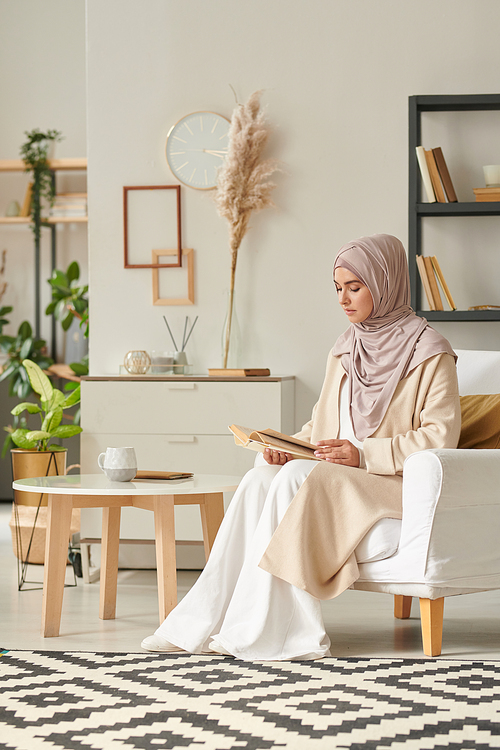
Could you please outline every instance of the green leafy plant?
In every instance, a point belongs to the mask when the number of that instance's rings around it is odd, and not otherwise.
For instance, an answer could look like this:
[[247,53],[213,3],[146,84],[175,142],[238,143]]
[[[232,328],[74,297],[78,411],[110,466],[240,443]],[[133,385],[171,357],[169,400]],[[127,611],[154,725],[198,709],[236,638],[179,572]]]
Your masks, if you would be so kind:
[[50,380],[37,364],[31,360],[25,359],[22,364],[26,372],[33,390],[40,398],[40,405],[32,402],[22,402],[10,411],[13,416],[19,418],[25,412],[32,414],[40,413],[41,425],[40,430],[30,430],[26,427],[19,427],[10,433],[10,439],[17,447],[25,450],[48,451],[54,451],[65,450],[62,446],[49,442],[55,438],[69,438],[81,432],[83,428],[74,424],[61,424],[64,410],[78,404],[80,400],[80,390],[79,386],[66,396],[59,390],[54,388]]
[[88,285],[79,285],[80,270],[78,262],[73,261],[65,272],[55,269],[49,282],[52,288],[52,300],[46,309],[46,315],[53,314],[61,323],[63,330],[68,331],[74,318],[80,319],[80,327],[84,329],[84,336],[88,338]]
[[42,200],[46,199],[49,205],[53,204],[55,192],[52,174],[47,157],[50,143],[62,140],[61,132],[54,130],[49,130],[44,133],[37,128],[30,131],[25,131],[27,140],[22,146],[20,152],[22,158],[26,165],[26,172],[31,172],[33,182],[31,208],[32,228],[36,241],[40,240],[42,217]]
[[4,307],[0,307],[0,334],[2,334],[3,330],[3,326],[9,323],[10,322],[9,320],[5,318],[5,316],[12,312],[13,308],[12,306],[2,306]]
[[23,321],[20,325],[16,337],[0,335],[0,350],[7,354],[8,360],[0,376],[0,382],[9,378],[9,395],[24,399],[31,393],[32,389],[28,375],[23,365],[23,360],[30,359],[44,369],[53,364],[53,360],[47,356],[46,342],[42,339],[34,337],[31,326],[28,321]]

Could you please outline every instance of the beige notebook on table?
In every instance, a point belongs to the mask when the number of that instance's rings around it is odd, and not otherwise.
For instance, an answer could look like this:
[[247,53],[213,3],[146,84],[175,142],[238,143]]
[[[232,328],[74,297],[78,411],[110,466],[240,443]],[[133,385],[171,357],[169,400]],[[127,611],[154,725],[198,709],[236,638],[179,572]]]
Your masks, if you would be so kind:
[[138,470],[136,475],[133,481],[139,479],[156,479],[171,480],[189,478],[194,477],[193,473],[183,472],[155,471]]

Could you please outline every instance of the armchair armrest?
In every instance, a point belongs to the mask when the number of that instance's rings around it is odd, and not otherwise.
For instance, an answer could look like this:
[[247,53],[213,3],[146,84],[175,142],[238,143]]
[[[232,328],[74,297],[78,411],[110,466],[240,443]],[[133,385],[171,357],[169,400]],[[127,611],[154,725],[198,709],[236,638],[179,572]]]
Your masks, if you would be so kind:
[[500,526],[500,450],[484,450],[433,449],[412,454],[405,461],[403,475],[403,516],[400,545],[401,562],[409,562],[415,576],[415,562],[422,580],[431,585],[446,585],[459,588],[489,586],[489,581],[498,580],[500,575],[500,546],[498,542],[498,530]]

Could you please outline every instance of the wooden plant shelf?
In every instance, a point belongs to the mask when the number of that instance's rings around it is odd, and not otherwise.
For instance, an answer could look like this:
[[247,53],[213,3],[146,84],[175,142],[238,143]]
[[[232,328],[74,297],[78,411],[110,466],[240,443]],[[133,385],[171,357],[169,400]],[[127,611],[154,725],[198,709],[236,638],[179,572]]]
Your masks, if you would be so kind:
[[[42,224],[46,224],[73,223],[88,223],[88,216],[76,216],[74,217],[51,217],[46,219],[42,219]],[[31,221],[31,217],[0,217],[0,224],[29,224]]]
[[[87,169],[87,158],[84,157],[80,158],[73,158],[55,159],[49,160],[49,165],[52,170],[57,171],[83,171]],[[26,172],[26,166],[22,159],[11,159],[9,160],[0,160],[0,172]]]

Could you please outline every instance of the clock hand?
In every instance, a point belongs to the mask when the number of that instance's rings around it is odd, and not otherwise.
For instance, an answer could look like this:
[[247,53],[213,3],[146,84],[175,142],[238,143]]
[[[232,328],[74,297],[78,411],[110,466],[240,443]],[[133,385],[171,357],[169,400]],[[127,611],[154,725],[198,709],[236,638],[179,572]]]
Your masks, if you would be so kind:
[[229,152],[226,150],[221,150],[219,151],[215,150],[203,149],[203,151],[209,154],[217,156],[221,158],[223,158]]

